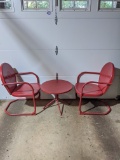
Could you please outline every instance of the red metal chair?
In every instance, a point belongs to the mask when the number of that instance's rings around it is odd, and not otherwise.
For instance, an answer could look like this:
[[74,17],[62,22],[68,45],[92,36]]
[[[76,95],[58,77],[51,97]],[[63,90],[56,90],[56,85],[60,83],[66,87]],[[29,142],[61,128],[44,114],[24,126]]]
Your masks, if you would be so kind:
[[[108,63],[106,63],[103,67],[100,72],[83,72],[79,74],[77,78],[77,82],[75,86],[75,89],[78,96],[79,94],[80,99],[79,104],[79,113],[82,115],[105,115],[109,113],[110,113],[111,109],[110,106],[107,105],[108,110],[106,112],[102,113],[98,112],[94,112],[82,111],[82,107],[81,105],[83,96],[84,97],[97,97],[101,96],[105,94],[109,87],[112,83],[114,76],[114,65],[110,62]],[[98,82],[94,81],[90,81],[85,83],[81,83],[80,80],[80,78],[84,75],[86,74],[95,74],[99,75],[99,79]]]
[[[5,109],[5,113],[11,116],[23,116],[32,115],[36,115],[36,105],[35,96],[37,96],[37,94],[39,99],[40,97],[40,85],[38,76],[35,73],[31,72],[27,72],[19,73],[12,68],[8,63],[3,63],[2,65],[1,63],[0,69],[1,79],[2,83],[5,87],[9,94],[15,97],[23,97],[22,99],[26,98],[33,99],[34,109],[35,110],[31,113],[12,114],[8,111],[8,109],[10,106],[10,104],[20,99],[21,98],[12,101],[9,103]],[[21,82],[17,82],[16,76],[21,75],[28,75],[26,74],[31,74],[35,76],[36,78],[36,83]]]

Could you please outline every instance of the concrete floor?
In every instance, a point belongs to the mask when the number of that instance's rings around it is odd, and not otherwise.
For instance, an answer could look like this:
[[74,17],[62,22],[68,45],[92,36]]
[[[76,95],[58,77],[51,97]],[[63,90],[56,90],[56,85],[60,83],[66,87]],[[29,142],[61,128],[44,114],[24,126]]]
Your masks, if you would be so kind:
[[[57,107],[55,104],[50,107],[42,112],[43,106],[50,100],[41,100],[37,102],[37,116],[17,117],[12,117],[5,114],[4,111],[5,106],[8,104],[8,100],[1,103],[0,120],[0,160],[120,160],[120,101],[112,100],[105,100],[110,104],[112,109],[111,113],[105,116],[84,116],[78,114],[78,100],[67,100],[63,110],[62,118],[60,115]],[[31,111],[33,108],[31,101],[22,101],[14,103],[10,110],[18,112]],[[84,107],[92,106],[92,104],[100,105],[96,100],[92,100],[92,102],[85,100],[84,99],[83,104]],[[97,108],[104,108],[104,106],[101,106]],[[66,103],[69,101],[70,105]],[[102,109],[98,109],[101,111]]]

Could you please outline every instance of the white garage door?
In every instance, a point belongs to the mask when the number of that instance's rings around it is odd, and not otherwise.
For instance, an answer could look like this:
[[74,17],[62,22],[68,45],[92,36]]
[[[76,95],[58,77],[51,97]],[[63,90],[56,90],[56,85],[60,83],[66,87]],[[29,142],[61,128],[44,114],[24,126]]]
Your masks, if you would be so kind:
[[[40,77],[41,83],[47,80],[56,78],[56,73],[58,73],[59,78],[64,79],[70,81],[74,85],[76,82],[76,78],[79,73],[83,71],[100,71],[101,67],[107,62],[110,61],[114,63],[116,68],[120,68],[120,62],[119,64],[120,54],[120,44],[119,46],[120,38],[120,20],[119,22],[120,16],[118,12],[102,12],[98,11],[98,1],[84,0],[72,0],[74,1],[66,0],[60,0],[56,1],[48,0],[35,1],[30,0],[16,1],[14,0],[11,7],[11,10],[7,9],[1,9],[0,18],[0,63],[7,62],[11,64],[15,68],[19,71],[32,71],[36,73]],[[115,98],[118,94],[119,83],[118,83],[120,75],[119,71],[117,71],[115,76],[114,89],[112,87],[112,92],[109,92],[106,97],[109,98]],[[4,87],[0,86],[0,99],[9,99],[13,98],[5,91]],[[75,93],[73,91],[68,94],[63,95],[64,98],[75,98]],[[90,76],[88,77],[84,77],[84,80],[92,79],[93,77],[96,81],[97,77]],[[24,80],[33,80],[32,77],[24,77]],[[48,95],[43,95],[42,98],[48,98]],[[40,9],[42,3],[44,7]],[[56,55],[56,49],[58,50]],[[21,7],[21,2],[23,3]],[[30,5],[32,2],[32,6]]]

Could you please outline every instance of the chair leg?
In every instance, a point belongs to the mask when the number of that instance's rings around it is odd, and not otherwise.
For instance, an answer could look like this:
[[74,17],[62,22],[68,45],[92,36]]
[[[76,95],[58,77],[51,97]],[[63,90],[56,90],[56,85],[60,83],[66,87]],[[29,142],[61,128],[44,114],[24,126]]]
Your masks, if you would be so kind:
[[83,113],[81,110],[82,100],[82,96],[80,96],[79,107],[79,114],[82,115]]
[[10,116],[27,116],[36,115],[36,105],[35,96],[33,96],[32,100],[33,98],[34,110],[32,113],[25,113],[21,114],[23,113],[17,114],[10,114],[12,113],[8,112],[8,109],[13,102],[20,100],[21,99],[17,99],[10,102],[7,106],[4,111],[6,111],[4,112]]
[[35,96],[33,96],[33,98],[34,110],[30,115],[36,115],[36,103]]
[[111,111],[111,107],[107,104],[101,100],[102,104],[103,102],[104,104],[107,108],[108,110],[107,111],[102,113],[100,112],[88,112],[86,111],[82,112],[81,110],[82,104],[81,106],[82,101],[82,97],[80,97],[79,106],[79,111],[80,115],[106,115],[110,113]]
[[51,104],[55,102],[55,99],[53,99],[53,100],[48,103],[48,104],[43,107],[43,111],[44,110],[50,106]]
[[39,100],[40,98],[40,91],[37,93],[38,97],[34,99],[36,99]]

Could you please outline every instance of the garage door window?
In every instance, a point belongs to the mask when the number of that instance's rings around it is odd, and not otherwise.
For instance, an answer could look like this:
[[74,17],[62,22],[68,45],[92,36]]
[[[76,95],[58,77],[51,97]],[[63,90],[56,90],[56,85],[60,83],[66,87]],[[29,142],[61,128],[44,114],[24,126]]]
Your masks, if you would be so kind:
[[100,0],[99,3],[99,10],[120,10],[120,0]]
[[90,0],[61,0],[60,3],[61,3],[60,6],[61,10],[80,10],[81,12],[81,10],[85,11],[90,10]]

